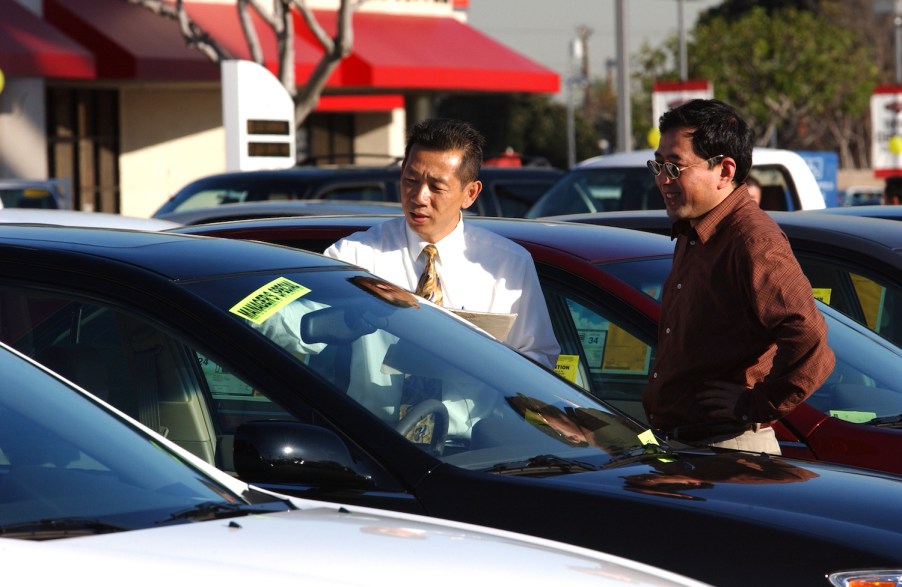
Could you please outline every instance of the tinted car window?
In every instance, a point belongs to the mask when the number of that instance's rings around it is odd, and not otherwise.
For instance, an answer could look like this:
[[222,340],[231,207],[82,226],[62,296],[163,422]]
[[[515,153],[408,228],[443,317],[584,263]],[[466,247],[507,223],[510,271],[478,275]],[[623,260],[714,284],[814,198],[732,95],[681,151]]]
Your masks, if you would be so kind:
[[663,200],[652,176],[645,167],[620,168],[574,169],[562,178],[529,210],[527,217],[533,218],[545,216],[591,212],[598,212],[628,210],[659,209],[663,208]]

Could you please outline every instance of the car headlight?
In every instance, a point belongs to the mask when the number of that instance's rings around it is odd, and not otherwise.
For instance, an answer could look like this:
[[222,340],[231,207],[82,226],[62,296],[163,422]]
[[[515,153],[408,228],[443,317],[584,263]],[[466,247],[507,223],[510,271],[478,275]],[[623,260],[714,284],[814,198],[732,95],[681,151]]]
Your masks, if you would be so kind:
[[902,587],[902,569],[866,569],[860,570],[845,571],[831,574],[827,577],[831,585],[838,587]]

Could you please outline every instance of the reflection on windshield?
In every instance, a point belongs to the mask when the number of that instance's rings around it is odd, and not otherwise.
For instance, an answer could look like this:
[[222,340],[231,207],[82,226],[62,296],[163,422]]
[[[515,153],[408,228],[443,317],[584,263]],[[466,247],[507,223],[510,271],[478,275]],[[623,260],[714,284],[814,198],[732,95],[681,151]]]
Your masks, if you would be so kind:
[[818,477],[817,473],[782,460],[769,458],[763,455],[746,454],[740,458],[721,458],[716,456],[693,459],[665,460],[648,461],[654,468],[653,472],[623,476],[625,489],[634,492],[671,498],[703,501],[705,496],[693,493],[698,490],[706,490],[723,483],[765,485],[795,483]]
[[45,539],[151,527],[173,513],[206,502],[226,505],[244,503],[234,494],[60,382],[4,350],[0,350],[0,370],[4,375],[4,383],[0,388],[0,534],[22,538]]
[[828,380],[805,402],[826,414],[852,422],[869,422],[876,418],[902,415],[902,353],[899,348],[862,327],[849,318],[818,302],[818,306],[824,314],[828,325],[828,343],[836,356],[836,365]]
[[[465,468],[484,469],[496,464],[545,454],[572,457],[574,453],[616,456],[642,444],[637,436],[645,430],[610,410],[567,382],[449,313],[419,300],[408,292],[371,276],[330,273],[305,274],[278,279],[281,288],[294,296],[266,318],[249,324],[298,358],[334,385],[337,393],[345,394],[421,449]],[[536,427],[535,414],[544,419],[544,425]]]

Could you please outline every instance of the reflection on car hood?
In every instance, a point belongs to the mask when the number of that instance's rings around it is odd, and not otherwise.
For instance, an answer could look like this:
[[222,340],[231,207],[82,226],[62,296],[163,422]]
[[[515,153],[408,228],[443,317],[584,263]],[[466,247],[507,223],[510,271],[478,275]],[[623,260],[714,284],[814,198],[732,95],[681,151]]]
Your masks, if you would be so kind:
[[[727,517],[765,524],[770,517],[789,528],[792,516],[798,516],[800,526],[816,533],[819,525],[839,522],[850,525],[884,529],[894,535],[898,534],[898,520],[902,519],[902,504],[897,496],[885,493],[885,484],[868,482],[883,477],[896,477],[878,472],[819,463],[732,451],[714,453],[699,452],[679,452],[660,458],[651,457],[640,462],[633,461],[599,471],[549,477],[535,481],[558,486],[566,492],[611,493],[623,496],[624,492],[684,501],[687,505],[696,504],[708,511],[716,511]],[[840,486],[845,503],[867,503],[867,508],[836,508],[836,494]],[[854,482],[850,482],[850,475],[861,476]]]
[[141,584],[170,582],[177,576],[177,584],[188,584],[191,577],[212,585],[236,585],[259,584],[269,579],[291,579],[291,584],[340,585],[382,585],[396,582],[400,575],[425,577],[433,585],[459,585],[461,581],[480,584],[501,584],[506,580],[526,580],[528,584],[688,586],[704,587],[699,583],[621,559],[548,541],[451,522],[431,523],[415,516],[385,515],[366,510],[325,507],[206,522],[86,538],[40,542],[0,540],[0,553],[6,572],[20,570],[42,583],[53,577],[90,577],[93,585],[114,585],[111,580],[136,579]]

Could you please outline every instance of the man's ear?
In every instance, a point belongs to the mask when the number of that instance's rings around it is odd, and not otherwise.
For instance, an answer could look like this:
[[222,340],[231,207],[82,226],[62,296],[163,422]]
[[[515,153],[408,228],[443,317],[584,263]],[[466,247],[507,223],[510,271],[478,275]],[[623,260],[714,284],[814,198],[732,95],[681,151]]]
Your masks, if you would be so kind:
[[718,180],[718,189],[723,189],[728,187],[732,190],[735,186],[734,181],[736,170],[736,164],[735,160],[729,157],[725,157],[721,160],[720,167],[720,174]]
[[466,186],[464,190],[465,194],[465,197],[461,205],[461,209],[467,209],[473,204],[481,191],[483,186],[479,180],[475,180]]

